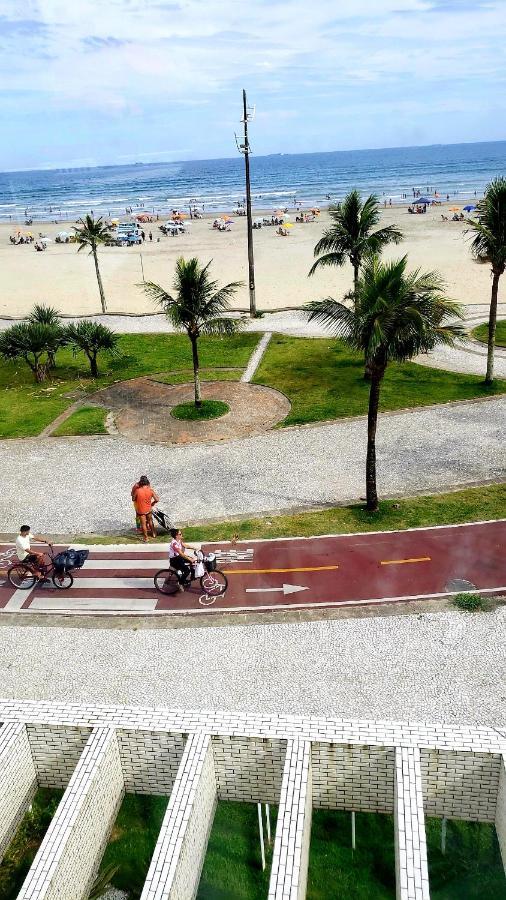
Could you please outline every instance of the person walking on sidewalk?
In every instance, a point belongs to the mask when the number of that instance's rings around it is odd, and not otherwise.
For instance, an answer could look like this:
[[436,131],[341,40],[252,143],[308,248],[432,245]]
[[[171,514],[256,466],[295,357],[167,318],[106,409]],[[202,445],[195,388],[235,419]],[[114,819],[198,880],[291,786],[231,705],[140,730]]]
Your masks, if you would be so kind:
[[153,537],[157,536],[152,516],[152,507],[159,501],[159,497],[151,486],[148,477],[144,475],[139,479],[139,483],[132,490],[132,497],[137,515],[139,516],[144,543],[148,541],[148,535]]

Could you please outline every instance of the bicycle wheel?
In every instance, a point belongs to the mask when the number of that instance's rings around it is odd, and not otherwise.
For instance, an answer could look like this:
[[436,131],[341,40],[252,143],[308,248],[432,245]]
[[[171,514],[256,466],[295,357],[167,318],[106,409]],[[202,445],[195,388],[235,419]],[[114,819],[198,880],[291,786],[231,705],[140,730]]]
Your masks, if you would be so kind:
[[37,579],[33,572],[27,567],[21,564],[10,567],[8,571],[8,579],[11,585],[16,588],[26,590],[31,589],[35,584]]
[[54,572],[52,576],[52,581],[55,587],[59,589],[69,589],[74,584],[74,579],[71,573],[63,571],[65,572]]
[[210,596],[218,596],[224,594],[228,586],[228,581],[224,573],[217,569],[211,572],[206,572],[200,579],[200,585],[203,591]]
[[172,595],[178,591],[178,579],[176,573],[171,569],[165,569],[157,572],[154,577],[154,584],[156,589],[160,592],[166,595]]

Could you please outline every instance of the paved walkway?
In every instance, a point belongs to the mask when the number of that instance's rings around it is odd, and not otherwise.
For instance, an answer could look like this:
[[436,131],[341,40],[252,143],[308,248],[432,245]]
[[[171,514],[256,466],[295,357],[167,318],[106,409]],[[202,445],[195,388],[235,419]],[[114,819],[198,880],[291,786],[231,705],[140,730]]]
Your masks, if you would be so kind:
[[[0,469],[2,473],[2,504],[0,514],[0,533],[16,531],[22,519],[35,529],[54,533],[111,531],[131,526],[133,516],[130,495],[131,483],[145,471],[160,494],[164,510],[181,522],[315,506],[356,499],[363,496],[367,423],[365,417],[316,426],[282,429],[243,440],[220,444],[173,447],[133,444],[122,438],[105,437],[13,440],[0,442]],[[405,494],[443,490],[480,481],[505,479],[506,471],[505,427],[506,399],[501,397],[486,401],[452,404],[380,416],[378,430],[378,486],[382,495]]]
[[[114,613],[165,616],[185,614],[194,619],[226,613],[256,613],[385,605],[408,600],[429,600],[475,588],[487,595],[506,593],[506,564],[504,553],[506,542],[506,520],[494,522],[392,532],[246,542],[203,546],[216,553],[218,566],[228,577],[228,589],[222,597],[210,598],[195,580],[182,595],[165,596],[155,590],[153,578],[159,570],[167,567],[167,545],[92,547],[83,569],[74,572],[75,583],[70,589],[60,590],[49,584],[26,590],[12,588],[8,581],[0,585],[0,612],[30,612],[101,615]],[[5,545],[0,552],[10,550]]]

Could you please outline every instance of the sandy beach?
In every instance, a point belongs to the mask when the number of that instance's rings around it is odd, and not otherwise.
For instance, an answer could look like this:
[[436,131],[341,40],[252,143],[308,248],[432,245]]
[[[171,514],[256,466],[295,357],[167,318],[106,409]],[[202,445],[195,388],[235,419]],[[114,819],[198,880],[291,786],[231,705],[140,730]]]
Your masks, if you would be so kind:
[[[170,288],[175,261],[178,256],[198,256],[204,263],[211,259],[213,276],[221,283],[240,280],[246,285],[237,293],[234,308],[248,309],[246,227],[245,218],[235,218],[231,233],[212,230],[212,218],[189,222],[189,233],[175,237],[163,237],[156,222],[152,225],[153,240],[140,247],[102,248],[98,251],[109,313],[144,314],[157,311],[142,291],[143,269],[145,279],[160,283]],[[22,318],[36,302],[50,303],[66,315],[91,315],[101,311],[93,261],[84,250],[77,254],[77,245],[49,243],[45,253],[36,253],[33,244],[13,246],[8,238],[20,227],[3,222],[0,226],[0,263],[2,275],[0,318]],[[327,295],[341,297],[351,286],[351,267],[321,270],[309,279],[307,274],[313,261],[313,247],[330,221],[328,213],[324,211],[316,222],[293,225],[287,238],[277,235],[275,226],[254,230],[257,298],[257,308],[267,310],[298,307],[310,300]],[[468,240],[464,235],[465,224],[441,220],[448,212],[444,206],[430,209],[423,215],[409,215],[405,206],[382,209],[382,222],[398,224],[405,236],[403,244],[386,249],[385,257],[408,253],[411,268],[436,269],[446,278],[449,296],[469,306],[488,303],[490,295],[490,274],[488,266],[478,266],[470,257]],[[36,224],[30,228],[36,237],[40,231],[51,239],[69,224]],[[502,283],[499,301],[506,301],[506,285]],[[295,214],[291,210],[291,221],[295,223]]]

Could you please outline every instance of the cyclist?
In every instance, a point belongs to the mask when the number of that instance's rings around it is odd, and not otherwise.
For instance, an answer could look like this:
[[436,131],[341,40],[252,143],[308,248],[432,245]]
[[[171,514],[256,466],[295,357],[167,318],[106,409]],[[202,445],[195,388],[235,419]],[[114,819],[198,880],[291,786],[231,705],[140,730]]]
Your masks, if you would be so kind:
[[177,572],[179,591],[183,592],[185,582],[191,580],[193,560],[186,552],[187,548],[183,541],[183,536],[181,530],[173,528],[170,529],[171,541],[169,545],[169,566]]
[[46,581],[45,574],[45,564],[44,555],[31,550],[31,540],[47,544],[48,543],[43,537],[31,534],[30,525],[22,525],[15,543],[17,556],[19,561],[29,565],[40,582]]

